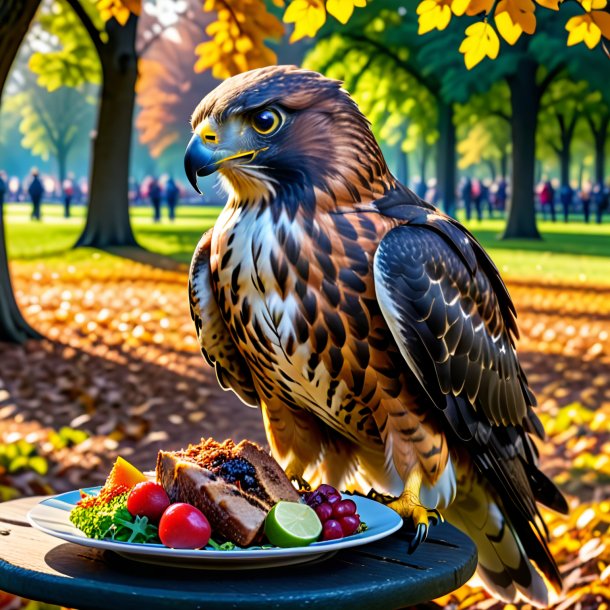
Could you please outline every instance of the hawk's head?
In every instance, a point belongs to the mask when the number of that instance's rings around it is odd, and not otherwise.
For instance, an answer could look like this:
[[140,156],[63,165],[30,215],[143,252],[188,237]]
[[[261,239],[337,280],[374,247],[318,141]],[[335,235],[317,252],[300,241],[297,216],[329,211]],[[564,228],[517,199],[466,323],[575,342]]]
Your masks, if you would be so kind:
[[197,191],[197,178],[218,171],[239,202],[267,200],[281,191],[294,195],[302,190],[327,192],[335,201],[360,201],[363,191],[383,193],[393,181],[367,121],[339,81],[328,79],[317,73],[292,66],[273,66],[247,72],[226,80],[201,101],[192,117],[193,136],[185,154],[185,170],[191,184]]

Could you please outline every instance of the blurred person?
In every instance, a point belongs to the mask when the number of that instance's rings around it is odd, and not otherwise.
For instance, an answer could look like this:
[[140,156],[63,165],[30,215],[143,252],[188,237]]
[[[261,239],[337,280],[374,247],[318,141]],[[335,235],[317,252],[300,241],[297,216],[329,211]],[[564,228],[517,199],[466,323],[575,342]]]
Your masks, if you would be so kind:
[[539,191],[539,198],[544,221],[547,217],[547,212],[550,212],[550,216],[553,223],[556,221],[554,202],[555,192],[551,183],[548,179],[545,179]]
[[502,176],[497,184],[495,196],[495,203],[496,207],[500,212],[504,212],[506,208],[507,196],[507,184],[506,180]]
[[435,178],[430,178],[426,184],[426,190],[424,199],[429,202],[435,205],[437,204],[439,197],[437,181]]
[[609,194],[604,185],[603,182],[597,182],[593,189],[592,198],[595,205],[596,223],[601,224],[604,211],[608,208],[608,200]]
[[472,183],[469,177],[465,176],[462,181],[460,189],[460,197],[463,203],[466,215],[466,219],[470,222],[472,210]]
[[493,218],[493,199],[491,195],[491,189],[492,183],[490,179],[486,179],[481,182],[481,205],[482,207],[486,206],[488,211],[489,217],[490,219]]
[[74,194],[74,177],[72,174],[68,174],[68,176],[63,182],[62,186],[64,209],[64,218],[70,218],[70,207]]
[[32,210],[31,219],[41,221],[41,202],[44,192],[44,188],[39,176],[39,172],[37,168],[33,168],[31,172],[32,177],[28,188],[28,192],[32,202]]
[[474,177],[471,182],[471,196],[472,202],[476,211],[478,222],[482,221],[482,185],[480,180]]
[[179,190],[172,176],[170,176],[166,183],[165,189],[165,193],[168,209],[169,217],[170,221],[175,221],[175,210],[178,202],[179,194]]
[[581,188],[578,195],[584,216],[585,223],[589,223],[590,215],[591,193],[591,185],[589,182],[585,182]]
[[568,184],[566,183],[561,185],[559,192],[559,198],[562,208],[563,212],[564,222],[569,222],[569,216],[570,208],[572,204],[574,193],[573,188]]
[[3,206],[5,199],[6,194],[8,190],[8,180],[6,175],[4,171],[0,170],[0,213],[2,213]]
[[148,195],[150,199],[153,206],[153,219],[156,223],[160,222],[161,216],[161,201],[162,191],[157,178],[153,177],[150,182],[148,188]]

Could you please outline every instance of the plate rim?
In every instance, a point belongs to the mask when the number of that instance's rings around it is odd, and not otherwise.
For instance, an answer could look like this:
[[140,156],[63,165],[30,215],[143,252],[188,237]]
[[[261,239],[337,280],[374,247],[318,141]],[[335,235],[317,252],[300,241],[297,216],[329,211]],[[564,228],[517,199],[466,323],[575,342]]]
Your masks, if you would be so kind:
[[[381,511],[388,510],[395,522],[381,531],[364,537],[350,536],[337,540],[316,542],[307,546],[286,548],[278,547],[270,549],[242,549],[235,551],[224,551],[201,549],[172,549],[161,544],[131,543],[104,539],[100,540],[66,532],[56,531],[38,522],[36,514],[42,507],[67,513],[70,511],[48,504],[54,501],[61,501],[69,505],[75,505],[64,501],[61,497],[81,491],[77,489],[44,498],[27,512],[27,521],[32,527],[48,535],[82,546],[115,552],[122,555],[158,557],[160,560],[191,561],[203,564],[209,562],[219,562],[228,564],[232,562],[252,562],[301,556],[305,558],[310,555],[333,553],[341,550],[372,543],[391,535],[403,526],[403,521],[399,514],[386,506],[368,498],[343,492],[342,496],[354,500],[356,504],[373,505]],[[82,488],[83,490],[92,491],[102,488],[100,486]]]

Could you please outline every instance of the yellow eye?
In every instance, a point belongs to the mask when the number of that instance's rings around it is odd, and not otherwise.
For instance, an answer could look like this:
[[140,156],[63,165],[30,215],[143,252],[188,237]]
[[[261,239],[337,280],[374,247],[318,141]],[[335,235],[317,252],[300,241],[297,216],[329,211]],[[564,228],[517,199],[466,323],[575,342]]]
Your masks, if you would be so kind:
[[278,129],[281,124],[281,117],[278,112],[272,109],[265,109],[255,113],[252,117],[252,125],[257,132],[263,135],[267,135],[272,133]]

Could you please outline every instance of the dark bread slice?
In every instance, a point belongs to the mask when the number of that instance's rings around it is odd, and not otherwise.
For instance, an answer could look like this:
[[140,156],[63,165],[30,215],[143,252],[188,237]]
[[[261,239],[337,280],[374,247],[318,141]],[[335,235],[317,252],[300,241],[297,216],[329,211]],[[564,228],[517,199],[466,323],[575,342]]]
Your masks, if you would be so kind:
[[206,515],[214,533],[243,546],[250,545],[261,536],[265,518],[268,511],[254,504],[244,497],[236,486],[226,482],[207,469],[200,466],[191,460],[183,458],[178,453],[159,451],[156,472],[158,482],[163,486],[172,502],[186,502],[196,507]]
[[282,500],[296,502],[300,502],[300,495],[294,487],[279,464],[266,452],[256,444],[247,440],[243,440],[235,447],[234,452],[235,457],[244,459],[250,463],[254,468],[256,472],[256,477],[264,496],[268,499],[270,503],[269,510],[278,502]]
[[210,438],[177,452],[159,452],[157,464],[157,479],[166,490],[172,502],[187,502],[197,507],[208,517],[214,533],[243,546],[247,546],[261,537],[265,518],[269,510],[280,500],[300,502],[300,496],[276,461],[255,443],[245,440],[236,445],[230,439],[220,443]]

